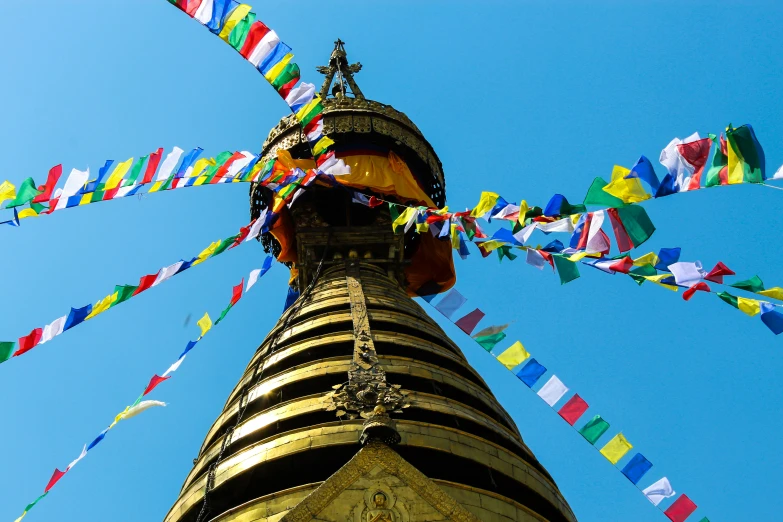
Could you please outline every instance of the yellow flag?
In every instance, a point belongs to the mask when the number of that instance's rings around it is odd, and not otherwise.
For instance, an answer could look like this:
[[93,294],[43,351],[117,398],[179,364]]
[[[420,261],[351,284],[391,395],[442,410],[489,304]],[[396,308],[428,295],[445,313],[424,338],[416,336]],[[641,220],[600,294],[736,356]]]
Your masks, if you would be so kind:
[[758,294],[766,296],[774,299],[783,300],[783,288],[779,287],[773,287],[768,289],[757,292]]
[[87,193],[82,196],[82,197],[79,203],[80,206],[90,204],[92,199],[93,193]]
[[392,226],[395,233],[397,233],[399,227],[404,227],[412,216],[412,214],[416,212],[416,208],[406,208],[394,221]]
[[519,213],[518,220],[519,223],[524,226],[525,216],[529,209],[529,207],[526,200],[522,200],[520,207]]
[[313,149],[313,154],[317,156],[321,154],[324,151],[330,146],[334,144],[335,142],[327,136],[322,136],[318,142],[315,145]]
[[629,443],[622,433],[618,433],[615,437],[610,440],[599,452],[603,455],[614,465],[629,451],[633,448],[633,445]]
[[26,208],[18,212],[18,218],[21,219],[31,217],[36,217],[39,215],[38,214],[34,209],[30,208]]
[[639,178],[634,178],[624,179],[630,173],[630,169],[615,165],[612,173],[611,182],[603,188],[604,191],[620,199],[626,203],[637,203],[651,198],[651,195],[646,192]]
[[633,266],[642,266],[647,264],[656,265],[659,261],[658,256],[652,252],[644,255],[640,257],[633,260]]
[[497,357],[497,360],[503,364],[507,368],[511,370],[530,356],[520,341],[516,341],[512,346],[507,349]]
[[494,207],[496,203],[499,198],[498,194],[490,192],[482,192],[481,195],[480,200],[471,212],[471,217],[479,217],[490,211]]
[[0,186],[0,206],[5,200],[12,199],[16,198],[16,189],[14,185],[7,181],[4,181]]
[[741,311],[750,316],[754,316],[760,313],[760,301],[753,299],[745,298],[741,297],[737,297],[738,301],[738,306]]
[[677,286],[663,283],[661,281],[667,278],[671,278],[673,275],[666,273],[665,274],[661,274],[653,276],[644,276],[644,278],[667,289],[677,292],[680,289]]
[[197,160],[189,177],[199,177],[202,173],[207,167],[216,165],[216,160],[213,158],[201,158]]
[[110,308],[112,304],[116,301],[119,293],[116,292],[98,301],[93,307],[90,314],[84,320],[88,320],[96,316]]
[[321,103],[321,99],[319,95],[315,95],[312,101],[306,104],[297,111],[295,115],[298,121],[302,121],[307,114],[317,105]]
[[[728,184],[735,184],[742,183],[744,179],[744,164],[742,155],[736,151],[732,145],[733,140],[729,139],[727,141],[727,153],[728,159],[727,178]],[[727,135],[730,128],[730,126],[727,130]],[[733,143],[736,147],[736,142]]]
[[118,164],[115,168],[112,173],[107,180],[105,184],[105,190],[109,190],[117,187],[127,173],[131,166],[133,162],[133,158],[131,158],[126,161]]
[[265,74],[265,77],[270,83],[275,81],[280,74],[281,74],[283,70],[293,58],[293,53],[288,53],[276,64]]
[[212,256],[221,243],[221,241],[217,241],[210,244],[210,246],[205,249],[200,253],[195,261],[190,266],[194,266],[202,262],[208,258]]
[[210,316],[206,313],[197,323],[201,330],[200,338],[202,337],[210,330],[212,326],[212,322]]
[[452,248],[459,250],[459,235],[458,228],[456,224],[452,224],[451,226],[450,233]]
[[[489,240],[478,244],[480,246],[487,252],[491,252],[507,244],[506,242],[501,240]],[[455,248],[460,247],[458,243]]]
[[568,260],[573,262],[577,262],[586,257],[590,254],[589,253],[585,251],[581,251],[571,255],[568,259]]
[[429,230],[429,224],[425,222],[426,223],[421,223],[416,225],[416,228],[418,232],[425,232]]
[[199,176],[195,183],[194,181],[194,186],[199,186],[203,185],[206,181],[208,177],[209,176]]
[[126,406],[126,407],[122,412],[117,415],[112,423],[109,427],[109,429],[110,429],[120,421],[128,411],[130,408],[130,406]]
[[241,4],[231,12],[222,29],[218,36],[226,42],[229,42],[229,36],[239,21],[246,17],[252,8],[251,6],[245,4]]

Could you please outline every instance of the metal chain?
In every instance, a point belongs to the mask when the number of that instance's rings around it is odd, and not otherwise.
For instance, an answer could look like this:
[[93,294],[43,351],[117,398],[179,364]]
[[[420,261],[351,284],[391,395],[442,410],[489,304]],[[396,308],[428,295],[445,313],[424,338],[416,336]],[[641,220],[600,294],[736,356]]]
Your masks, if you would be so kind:
[[[259,358],[254,364],[252,377],[244,384],[240,393],[239,404],[236,420],[233,425],[227,429],[223,437],[220,450],[216,459],[209,467],[202,506],[195,522],[202,522],[209,513],[208,497],[213,488],[217,469],[222,460],[225,451],[229,445],[236,429],[240,423],[249,404],[249,390],[257,386],[263,377],[264,367],[259,374],[258,370],[263,358]],[[321,273],[329,243],[329,239],[313,279],[297,301],[296,307],[287,315],[282,326],[274,335],[269,351],[271,355],[276,349],[281,335],[287,328],[290,321],[300,310],[309,297]]]

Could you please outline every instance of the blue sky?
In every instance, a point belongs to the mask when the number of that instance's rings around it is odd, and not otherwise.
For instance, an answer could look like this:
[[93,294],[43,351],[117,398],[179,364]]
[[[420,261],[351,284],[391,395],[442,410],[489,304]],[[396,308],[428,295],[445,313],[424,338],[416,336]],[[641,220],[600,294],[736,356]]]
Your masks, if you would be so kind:
[[[613,164],[631,166],[641,153],[655,159],[672,137],[720,131],[728,124],[753,123],[772,170],[783,162],[781,21],[783,5],[756,1],[742,7],[730,2],[521,2],[344,2],[259,3],[254,10],[292,46],[306,77],[321,82],[313,67],[325,63],[337,36],[346,41],[350,59],[365,65],[357,80],[367,96],[404,110],[426,134],[443,161],[451,206],[472,206],[483,189],[543,205],[555,191],[580,201],[595,176],[609,177]],[[779,438],[783,400],[776,381],[783,370],[780,342],[755,318],[748,318],[711,295],[699,294],[690,303],[661,288],[583,268],[581,279],[561,287],[555,274],[476,255],[458,263],[458,288],[496,324],[516,320],[509,332],[603,416],[655,464],[642,487],[667,474],[677,491],[687,493],[712,520],[774,520],[781,512]],[[107,158],[122,160],[161,148],[202,146],[210,156],[225,150],[257,150],[286,107],[264,80],[229,47],[163,0],[128,2],[40,0],[34,6],[3,1],[0,40],[3,180],[42,179],[53,164],[97,170]],[[231,297],[231,287],[264,259],[260,245],[250,243],[203,264],[0,367],[2,407],[0,518],[12,521],[44,488],[55,466],[62,468],[142,390],[152,374],[164,371],[198,330],[183,326],[186,315],[218,314]],[[146,274],[201,251],[212,241],[231,235],[248,221],[247,187],[232,185],[172,192],[73,209],[2,230],[0,338],[13,339]],[[30,513],[28,520],[161,520],[176,497],[204,435],[258,344],[279,316],[285,296],[285,271],[277,265],[151,397],[170,404],[121,424]],[[680,195],[645,204],[658,230],[642,251],[681,245],[684,259],[725,263],[741,275],[759,274],[768,286],[783,285],[780,192],[741,185]],[[444,324],[517,422],[526,442],[550,471],[581,521],[660,521],[666,518],[547,406],[453,326]]]

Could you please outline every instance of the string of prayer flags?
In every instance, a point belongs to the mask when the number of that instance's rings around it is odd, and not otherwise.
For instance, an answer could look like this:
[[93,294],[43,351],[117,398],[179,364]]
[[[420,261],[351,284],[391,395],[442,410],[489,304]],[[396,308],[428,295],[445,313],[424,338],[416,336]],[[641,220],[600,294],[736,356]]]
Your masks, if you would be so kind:
[[[618,465],[634,447],[622,432],[616,434],[600,448],[595,444],[610,428],[609,423],[600,415],[593,415],[578,431],[574,426],[588,409],[588,404],[578,393],[574,393],[556,412],[570,426],[580,433],[591,445],[632,483],[636,486],[652,467],[652,463],[641,453],[637,453],[619,469]],[[488,338],[505,334],[508,324],[485,327],[472,337],[475,342],[494,357],[512,373],[522,362],[528,361],[514,374],[531,389],[548,370],[534,358],[530,354],[518,340],[509,347],[496,355],[493,350],[497,343],[485,343]],[[552,410],[570,390],[558,376],[551,374],[547,382],[535,392]],[[657,508],[663,499],[675,495],[668,481],[665,477],[642,491]],[[673,521],[684,521],[697,507],[685,495],[683,500],[678,499],[664,513]],[[655,271],[653,264],[675,261],[680,258],[678,249],[664,249],[657,255],[651,253],[640,257],[637,261]],[[441,303],[447,302],[446,310],[457,303],[460,307],[468,300],[459,292],[441,297]],[[419,292],[433,308],[439,309],[440,304],[433,304],[434,295],[423,292]],[[780,314],[780,326],[783,330],[783,314]],[[636,262],[628,257],[631,267]],[[761,313],[773,313],[764,309]],[[462,330],[470,335],[471,330]]]
[[[117,285],[112,293],[97,301],[95,305],[89,305],[79,308],[72,308],[67,315],[57,319],[43,328],[35,328],[28,334],[18,338],[18,349],[11,355],[15,357],[24,354],[33,348],[50,340],[68,330],[151,288],[172,277],[181,273],[192,266],[238,245],[237,241],[241,233],[214,243],[195,258],[188,262],[180,261],[162,268],[155,274],[142,276],[138,285]],[[261,216],[242,229],[255,230],[254,234],[248,233],[244,241],[248,241],[255,238],[263,231],[263,227],[255,227],[256,221],[265,222],[265,216]],[[2,357],[8,349],[9,344],[13,345],[12,341],[0,343],[3,348],[0,352],[0,364],[11,357]],[[264,273],[271,266],[271,262],[265,265]]]
[[[105,438],[106,434],[120,422],[134,417],[147,410],[154,407],[165,407],[167,403],[156,400],[141,400],[163,382],[171,378],[171,374],[177,370],[182,363],[186,355],[203,337],[210,329],[212,325],[208,313],[202,318],[203,324],[199,324],[201,334],[196,341],[189,341],[184,351],[162,376],[155,373],[140,396],[130,405],[125,407],[123,411],[116,415],[112,423],[87,445],[84,445],[79,456],[74,460],[62,472],[56,467],[44,490],[44,493],[31,503],[26,506],[21,516],[17,518],[15,522],[20,522],[35,505],[48,494],[52,487],[58,483],[66,473],[70,470],[81,460],[98,444]],[[265,259],[263,268],[254,270],[251,274],[259,274],[254,279],[254,284],[271,266],[271,255]],[[238,299],[233,291],[231,301],[235,303]],[[0,356],[2,349],[2,344],[0,344]],[[253,285],[249,285],[245,292]]]
[[[171,2],[190,17],[196,20],[231,46],[258,70],[286,103],[299,122],[306,137],[314,158],[319,165],[326,161],[328,156],[327,151],[334,142],[323,134],[323,104],[319,95],[315,93],[315,85],[300,82],[300,67],[292,62],[293,56],[291,47],[282,42],[276,33],[259,20],[249,5],[231,0],[220,1],[186,2]],[[198,8],[190,8],[191,3],[198,4]]]

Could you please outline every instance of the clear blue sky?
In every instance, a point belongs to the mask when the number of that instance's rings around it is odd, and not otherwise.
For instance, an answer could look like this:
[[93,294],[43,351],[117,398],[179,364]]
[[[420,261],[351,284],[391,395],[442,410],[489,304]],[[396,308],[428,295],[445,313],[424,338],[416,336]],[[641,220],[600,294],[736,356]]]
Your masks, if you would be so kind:
[[[728,124],[752,123],[766,151],[770,170],[783,163],[781,3],[755,1],[744,7],[728,2],[519,2],[301,2],[258,2],[255,11],[292,46],[306,77],[320,81],[313,68],[326,62],[335,38],[346,40],[350,59],[365,64],[358,81],[367,96],[402,109],[417,123],[439,153],[447,175],[448,201],[455,207],[472,206],[483,189],[543,205],[555,191],[579,202],[594,176],[608,177],[615,163],[630,167],[642,152],[654,160],[672,137],[720,131]],[[520,260],[502,263],[476,255],[458,264],[459,289],[498,323],[517,320],[509,332],[601,414],[655,464],[643,486],[665,473],[678,491],[686,492],[712,521],[777,520],[781,515],[781,407],[782,343],[760,323],[704,293],[685,303],[679,294],[584,268],[582,278],[562,288],[555,274],[537,271]],[[43,178],[53,164],[96,170],[107,159],[123,160],[162,147],[203,147],[210,156],[225,150],[257,149],[287,107],[261,77],[229,47],[164,1],[42,0],[34,4],[2,1],[0,153],[5,164],[0,179]],[[142,390],[152,374],[164,371],[197,331],[182,325],[187,314],[219,313],[230,297],[232,286],[263,261],[261,245],[249,244],[213,259],[1,367],[0,520],[12,520],[42,491],[56,465],[62,468]],[[234,232],[249,220],[246,184],[185,190],[73,209],[2,230],[0,338],[10,340],[109,293],[115,284],[129,284]],[[170,404],[121,424],[30,513],[28,521],[160,521],[176,497],[201,441],[256,347],[281,313],[286,276],[278,265],[152,396]],[[646,247],[683,247],[683,258],[711,265],[720,260],[747,277],[758,273],[769,286],[783,285],[781,193],[759,187],[741,186],[675,196],[645,204],[658,230]],[[445,325],[518,423],[525,440],[550,471],[581,521],[658,522],[666,518],[531,392],[451,325]]]

